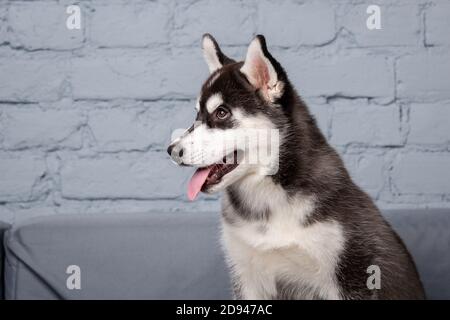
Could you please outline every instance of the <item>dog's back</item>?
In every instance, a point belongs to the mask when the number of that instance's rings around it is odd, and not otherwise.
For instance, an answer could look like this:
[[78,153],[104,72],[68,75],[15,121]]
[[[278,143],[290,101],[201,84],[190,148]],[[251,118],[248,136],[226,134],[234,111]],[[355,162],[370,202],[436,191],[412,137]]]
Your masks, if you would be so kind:
[[[382,216],[369,197],[356,186],[348,186],[338,194],[335,199],[329,199],[335,203],[328,208],[334,211],[322,214],[331,216],[342,224],[346,235],[346,248],[340,257],[336,272],[338,281],[340,285],[343,299],[425,299],[425,294],[417,271],[413,261],[403,242]],[[374,287],[375,277],[379,275],[379,285]]]

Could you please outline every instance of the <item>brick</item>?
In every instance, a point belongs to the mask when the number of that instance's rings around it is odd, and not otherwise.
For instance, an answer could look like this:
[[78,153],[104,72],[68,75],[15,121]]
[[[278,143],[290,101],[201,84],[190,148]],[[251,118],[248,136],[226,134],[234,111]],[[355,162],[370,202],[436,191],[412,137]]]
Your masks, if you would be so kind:
[[73,69],[71,79],[72,88],[74,97],[78,99],[113,99],[117,98],[146,99],[157,99],[163,97],[171,97],[192,98],[197,96],[202,82],[207,77],[207,68],[201,55],[201,49],[193,51],[175,51],[169,55],[155,50],[150,54],[146,52],[138,54],[126,54],[126,51],[121,51],[99,57],[76,58],[73,62]]
[[106,109],[94,110],[89,113],[89,125],[97,147],[103,151],[132,150],[143,150],[149,146],[151,137],[149,124],[142,115],[144,109],[129,108],[125,109]]
[[64,86],[64,82],[67,72],[67,68],[65,64],[57,59],[43,58],[38,60],[20,59],[13,58],[7,59],[0,59],[0,100],[19,102],[53,101],[58,100],[62,93]]
[[162,78],[157,76],[155,70],[155,64],[159,63],[155,58],[144,56],[130,56],[123,52],[115,57],[95,57],[77,58],[73,60],[73,72],[71,78],[71,83],[74,97],[80,99],[102,99],[125,98],[148,99],[158,97],[161,92]]
[[129,155],[119,156],[105,156],[93,158],[71,159],[64,161],[61,171],[62,194],[64,198],[79,199],[143,199],[174,198],[186,193],[185,185],[192,170],[181,168],[172,163],[166,152],[156,152],[138,156]]
[[399,4],[393,3],[388,3],[380,5],[381,25],[381,29],[368,30],[366,22],[370,14],[365,13],[370,3],[355,5],[348,5],[346,10],[339,19],[341,26],[345,28],[351,35],[352,40],[356,42],[355,46],[363,46],[367,47],[374,46],[412,46],[417,45],[421,42],[420,29],[420,25],[421,21],[420,17],[418,4],[412,4],[408,2]]
[[389,59],[379,56],[363,56],[349,53],[330,56],[319,56],[303,55],[295,53],[273,50],[274,57],[279,60],[286,70],[291,81],[298,90],[300,94],[306,97],[342,95],[342,96],[359,97],[394,97],[394,76],[392,63]]
[[448,32],[450,29],[450,3],[446,2],[437,2],[433,5],[426,9],[425,14],[425,39],[427,45],[433,45],[437,46],[442,45],[450,45],[450,38]]
[[366,105],[365,100],[357,100],[353,101],[343,100],[342,101],[333,103],[334,109],[332,120],[331,139],[331,143],[338,145],[347,145],[352,143],[379,146],[384,146],[401,145],[403,141],[400,130],[400,115],[398,107],[394,105],[386,106]]
[[176,103],[158,102],[135,108],[117,109],[100,109],[90,112],[89,117],[89,126],[94,137],[97,148],[102,151],[137,150],[144,150],[151,146],[155,146],[164,149],[168,146],[172,132],[177,129],[182,128],[188,128],[193,120],[195,114],[193,108],[195,102],[186,103],[182,102]]
[[82,47],[84,38],[83,33],[84,20],[83,11],[81,11],[81,29],[77,29],[69,30],[66,25],[66,21],[69,16],[66,12],[66,6],[61,4],[46,2],[34,1],[36,2],[16,2],[12,3],[9,9],[9,23],[11,30],[11,45],[18,47],[24,47],[28,49],[72,49]]
[[450,98],[450,81],[445,81],[450,73],[450,53],[439,54],[427,52],[425,53],[411,55],[400,58],[397,64],[397,88],[399,98],[423,100],[432,99],[446,99]]
[[5,43],[8,41],[7,24],[7,10],[6,6],[2,6],[0,3],[0,45]]
[[127,46],[134,47],[143,47],[154,44],[161,44],[168,43],[169,31],[169,23],[170,13],[164,2],[136,3],[131,6],[127,4],[117,4],[97,5],[91,19],[92,23],[90,37],[93,42],[102,47]]
[[81,147],[81,139],[80,128],[83,123],[83,119],[79,112],[75,110],[42,110],[37,107],[27,108],[10,107],[3,112],[4,134],[4,139],[3,144],[6,149],[19,149],[33,147],[53,148],[57,146],[62,147],[66,147],[77,148]]
[[285,46],[312,45],[320,45],[330,41],[336,36],[335,23],[335,16],[333,7],[328,2],[302,4],[297,2],[291,1],[276,3],[272,1],[258,1],[257,28],[257,33],[264,34],[271,45]]
[[196,45],[200,46],[202,35],[207,32],[214,36],[220,45],[245,45],[249,44],[254,33],[254,23],[251,16],[253,8],[241,1],[222,1],[219,6],[216,1],[210,0],[202,1],[179,3],[175,11],[175,18],[174,43],[177,45]]
[[367,154],[348,154],[342,156],[345,164],[356,184],[361,187],[364,191],[368,192],[375,199],[383,187],[385,182],[384,173],[384,159],[382,155]]
[[450,153],[433,153],[429,152],[425,153],[415,152],[401,154],[394,165],[391,176],[396,190],[401,194],[450,194]]
[[450,132],[449,128],[450,110],[450,104],[447,102],[440,102],[442,103],[426,104],[412,104],[410,107],[409,125],[410,129],[408,139],[408,143],[425,144],[443,144],[450,143]]
[[37,195],[33,193],[32,189],[37,180],[45,173],[45,163],[42,159],[35,157],[22,155],[19,157],[8,157],[2,156],[0,159],[0,201],[26,201],[33,200]]

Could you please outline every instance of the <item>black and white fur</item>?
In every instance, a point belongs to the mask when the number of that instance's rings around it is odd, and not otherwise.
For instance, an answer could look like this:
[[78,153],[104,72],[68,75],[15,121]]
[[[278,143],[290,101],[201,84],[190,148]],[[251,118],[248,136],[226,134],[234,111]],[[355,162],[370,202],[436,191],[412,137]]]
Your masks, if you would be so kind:
[[[192,165],[187,159],[193,143],[184,143],[186,138],[198,130],[210,135],[239,128],[277,128],[281,133],[278,173],[269,176],[258,174],[258,167],[241,165],[223,177],[220,183],[204,192],[224,191],[222,206],[222,238],[233,281],[234,294],[237,299],[424,299],[424,291],[413,261],[402,241],[383,218],[369,196],[354,184],[337,153],[327,142],[317,126],[315,121],[289,81],[286,72],[267,50],[264,37],[259,35],[251,42],[244,62],[236,62],[223,54],[216,41],[208,34],[203,39],[203,52],[211,74],[203,86],[196,108],[198,126],[192,127],[171,145],[171,150],[175,147],[183,148],[183,164]],[[381,272],[381,289],[367,288],[367,267],[377,265]],[[215,116],[215,109],[220,105],[229,109],[231,116],[225,121],[219,121]]]

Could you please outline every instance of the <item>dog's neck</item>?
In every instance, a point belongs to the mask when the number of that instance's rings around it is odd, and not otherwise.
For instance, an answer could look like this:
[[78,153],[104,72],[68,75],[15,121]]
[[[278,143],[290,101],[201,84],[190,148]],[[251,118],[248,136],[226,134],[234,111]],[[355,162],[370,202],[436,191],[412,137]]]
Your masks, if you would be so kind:
[[244,178],[230,186],[226,189],[227,205],[231,205],[235,212],[242,218],[253,221],[266,221],[271,217],[278,212],[282,212],[282,214],[290,214],[296,216],[299,222],[306,222],[309,215],[313,210],[315,203],[315,197],[312,195],[305,195],[299,192],[291,195],[279,184],[275,183],[273,179],[269,176],[262,176],[254,174]]

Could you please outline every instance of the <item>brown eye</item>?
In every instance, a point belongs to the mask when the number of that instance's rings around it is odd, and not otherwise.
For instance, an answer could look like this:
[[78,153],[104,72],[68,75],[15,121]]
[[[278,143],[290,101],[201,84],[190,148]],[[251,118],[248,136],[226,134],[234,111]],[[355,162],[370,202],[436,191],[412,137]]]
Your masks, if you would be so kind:
[[230,113],[225,107],[221,106],[216,110],[216,118],[220,120],[224,120],[229,117]]

